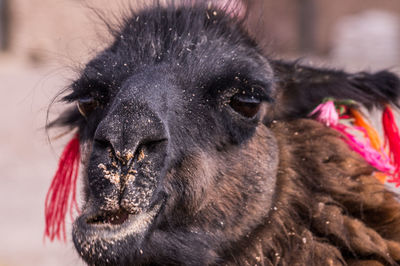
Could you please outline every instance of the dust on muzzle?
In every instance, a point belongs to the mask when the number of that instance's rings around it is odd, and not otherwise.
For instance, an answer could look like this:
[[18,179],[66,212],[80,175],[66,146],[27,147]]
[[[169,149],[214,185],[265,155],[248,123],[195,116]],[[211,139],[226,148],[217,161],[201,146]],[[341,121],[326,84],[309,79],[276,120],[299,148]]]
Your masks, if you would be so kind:
[[132,89],[120,93],[114,100],[106,116],[99,124],[95,133],[92,151],[87,168],[88,188],[88,201],[98,210],[102,212],[113,213],[125,211],[132,215],[147,211],[157,198],[155,192],[162,176],[167,153],[168,137],[166,127],[159,115],[160,111],[154,108],[154,102],[136,97],[131,97]]

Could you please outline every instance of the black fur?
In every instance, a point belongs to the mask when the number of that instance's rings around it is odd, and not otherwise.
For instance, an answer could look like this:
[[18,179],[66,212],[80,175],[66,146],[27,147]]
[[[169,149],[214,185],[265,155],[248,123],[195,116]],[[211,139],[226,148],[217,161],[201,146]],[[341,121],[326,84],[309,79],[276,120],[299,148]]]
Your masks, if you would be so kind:
[[351,99],[362,104],[369,109],[373,107],[380,109],[387,103],[393,104],[398,107],[399,106],[400,80],[395,74],[387,71],[382,71],[375,73],[359,72],[361,73],[350,74],[343,71],[308,67],[296,62],[292,62],[272,61],[273,67],[279,79],[278,84],[279,88],[277,97],[282,105],[277,106],[274,110],[274,114],[273,119],[289,119],[302,117],[306,117],[325,97],[333,97],[339,99]]

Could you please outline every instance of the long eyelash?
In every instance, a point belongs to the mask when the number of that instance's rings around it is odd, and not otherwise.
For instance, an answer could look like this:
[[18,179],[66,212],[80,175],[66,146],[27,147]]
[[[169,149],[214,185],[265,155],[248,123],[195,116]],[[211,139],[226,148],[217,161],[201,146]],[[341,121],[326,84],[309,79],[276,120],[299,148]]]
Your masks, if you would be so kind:
[[62,98],[62,101],[69,103],[71,103],[76,101],[80,98],[83,97],[84,94],[80,93],[78,93],[75,91],[73,91],[73,92]]
[[62,98],[62,101],[69,103],[75,102],[81,98],[90,97],[96,97],[96,96],[91,94],[94,94],[89,91],[80,90],[74,90],[69,94],[67,95]]
[[108,100],[110,96],[110,92],[108,90],[101,87],[95,87],[96,89],[91,88],[89,89],[73,89],[73,91],[69,94],[62,98],[62,101],[69,103],[75,102],[83,98],[92,98],[98,101],[101,105],[105,105]]
[[250,85],[239,88],[234,88],[233,92],[235,93],[231,94],[232,97],[234,94],[242,94],[243,96],[252,97],[253,97],[261,101],[270,102],[273,100],[271,96],[266,93],[264,88],[258,85]]
[[240,77],[237,75],[230,75],[226,77],[220,77],[214,80],[204,87],[210,88],[207,91],[211,98],[211,99],[221,97],[221,94],[225,101],[227,97],[235,95],[233,94],[244,92],[245,95],[253,96],[262,101],[271,102],[274,100],[271,94],[271,85],[268,83],[266,84],[261,81],[250,79],[245,78],[247,77]]
[[47,129],[51,128],[60,127],[66,127],[70,129],[68,130],[71,130],[78,127],[84,122],[84,118],[82,116],[79,112],[76,106],[73,106],[68,109],[62,113],[59,117],[52,121],[48,123],[46,127]]

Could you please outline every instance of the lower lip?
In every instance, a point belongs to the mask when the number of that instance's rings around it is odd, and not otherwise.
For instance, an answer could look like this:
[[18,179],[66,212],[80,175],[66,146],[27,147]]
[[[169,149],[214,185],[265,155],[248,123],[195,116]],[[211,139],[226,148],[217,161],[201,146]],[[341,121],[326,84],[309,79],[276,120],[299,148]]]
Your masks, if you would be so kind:
[[152,223],[155,218],[159,212],[162,206],[162,202],[155,204],[149,211],[135,215],[129,215],[128,219],[121,224],[115,225],[107,223],[103,224],[87,223],[87,220],[90,215],[86,214],[81,215],[74,223],[73,231],[78,240],[89,241],[102,240],[107,241],[123,239],[129,236],[139,235],[143,235]]

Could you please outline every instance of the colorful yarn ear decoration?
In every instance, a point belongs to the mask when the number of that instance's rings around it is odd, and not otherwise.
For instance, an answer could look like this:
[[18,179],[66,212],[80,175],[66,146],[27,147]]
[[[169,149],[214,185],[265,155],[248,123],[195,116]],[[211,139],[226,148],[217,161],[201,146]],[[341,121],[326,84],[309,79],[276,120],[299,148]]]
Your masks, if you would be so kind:
[[[337,126],[333,126],[332,128],[342,133],[344,137],[344,141],[347,143],[350,148],[362,156],[365,160],[367,162],[380,172],[387,173],[391,173],[395,170],[388,157],[383,154],[374,148],[371,144],[368,139],[363,142],[351,133],[351,130],[357,129],[347,126],[343,124],[338,124]],[[359,129],[358,129],[358,130],[363,131]]]
[[[381,180],[385,180],[384,175],[392,175],[397,172],[390,159],[385,153],[380,141],[379,136],[375,129],[365,120],[359,111],[354,108],[355,104],[353,101],[336,101],[331,98],[327,98],[323,103],[318,106],[309,116],[316,116],[315,119],[336,130],[342,133],[343,138],[350,148],[362,156],[365,160],[365,161],[384,174],[376,176]],[[399,161],[400,163],[400,144],[394,149],[396,149]],[[356,137],[357,132],[364,136],[363,141]],[[344,119],[352,124],[349,126],[343,123]],[[389,131],[398,133],[395,128],[391,127]],[[387,121],[391,119],[389,114],[388,116]],[[388,125],[394,125],[390,122],[387,122]]]
[[357,110],[353,108],[352,107],[349,111],[354,119],[353,124],[363,130],[368,138],[373,148],[379,151],[383,149],[378,132],[364,119],[361,113]]
[[396,123],[395,117],[389,105],[386,105],[383,112],[382,116],[382,120],[385,138],[385,146],[388,146],[389,150],[390,158],[392,161],[392,163],[395,167],[395,174],[390,177],[392,178],[387,181],[389,182],[396,183],[396,187],[400,186],[400,136],[398,127]]
[[316,115],[316,120],[324,124],[329,127],[337,125],[339,121],[339,114],[337,113],[335,104],[333,99],[331,98],[326,98],[323,103],[322,103],[316,107],[313,112],[310,113],[309,116],[313,116]]
[[68,208],[72,219],[73,215],[73,210],[80,212],[77,204],[76,195],[76,191],[77,179],[79,171],[80,156],[79,137],[77,133],[65,147],[59,160],[58,167],[46,196],[45,203],[45,228],[44,237],[48,237],[52,242],[56,237],[59,241],[61,238],[66,242],[66,233],[65,218]]

